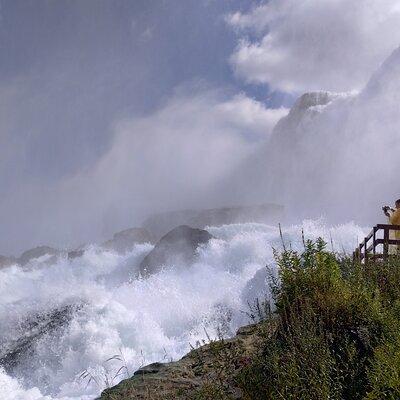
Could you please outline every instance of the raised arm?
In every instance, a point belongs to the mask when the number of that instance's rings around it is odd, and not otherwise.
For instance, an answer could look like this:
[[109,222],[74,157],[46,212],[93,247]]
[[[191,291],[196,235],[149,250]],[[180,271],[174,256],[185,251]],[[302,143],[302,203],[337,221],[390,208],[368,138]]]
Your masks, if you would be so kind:
[[383,208],[382,206],[382,209],[384,213],[389,219],[389,221],[392,215],[395,211],[394,209],[388,206],[384,206]]

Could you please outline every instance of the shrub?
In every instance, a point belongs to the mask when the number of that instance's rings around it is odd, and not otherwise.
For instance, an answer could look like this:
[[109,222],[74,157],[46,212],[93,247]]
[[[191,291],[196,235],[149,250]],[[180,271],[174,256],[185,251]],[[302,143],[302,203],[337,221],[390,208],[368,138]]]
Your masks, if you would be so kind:
[[400,312],[400,264],[398,259],[394,258],[385,263],[361,265],[345,257],[339,257],[326,250],[326,244],[320,239],[315,242],[307,241],[303,253],[288,250],[276,255],[280,279],[272,286],[278,321],[278,327],[274,335],[266,339],[259,357],[250,365],[243,369],[237,377],[237,383],[247,399],[358,399],[400,399],[400,336],[399,332]]

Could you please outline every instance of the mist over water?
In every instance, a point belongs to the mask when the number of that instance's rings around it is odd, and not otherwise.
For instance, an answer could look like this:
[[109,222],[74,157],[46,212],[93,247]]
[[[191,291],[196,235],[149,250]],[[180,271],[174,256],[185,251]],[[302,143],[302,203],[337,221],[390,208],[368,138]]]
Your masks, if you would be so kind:
[[[0,306],[1,350],[10,349],[17,339],[27,333],[25,321],[72,305],[71,317],[56,330],[41,336],[26,357],[22,357],[13,369],[12,376],[0,371],[0,383],[3,393],[10,393],[9,400],[69,399],[91,399],[105,388],[105,378],[111,379],[122,364],[118,361],[105,361],[115,355],[122,355],[131,374],[142,365],[157,361],[177,360],[206,336],[217,337],[219,330],[226,336],[232,336],[238,327],[250,321],[245,313],[248,309],[247,303],[268,296],[268,274],[275,271],[272,248],[281,249],[281,242],[278,227],[249,223],[207,228],[214,237],[207,245],[198,249],[198,258],[195,264],[188,266],[165,266],[164,270],[146,279],[134,279],[141,258],[153,247],[149,244],[138,245],[122,256],[95,246],[88,248],[82,257],[70,261],[62,257],[50,265],[46,265],[43,259],[34,260],[28,269],[14,266],[0,271],[2,301]],[[351,223],[330,228],[322,220],[310,221],[283,229],[284,241],[295,249],[302,249],[301,229],[309,239],[321,236],[333,244],[335,251],[351,251],[366,231]],[[86,370],[97,380],[79,379],[79,375]],[[124,374],[113,380],[113,384],[126,377]]]
[[[175,0],[170,5],[161,0],[128,2],[112,5],[105,1],[71,2],[42,2],[37,6],[4,0],[1,11],[0,42],[9,56],[0,70],[0,221],[0,254],[15,255],[31,247],[46,244],[56,247],[74,247],[84,243],[103,240],[116,231],[139,225],[150,214],[162,211],[265,203],[273,201],[283,204],[297,219],[325,215],[335,222],[351,219],[370,224],[376,221],[381,206],[397,198],[398,136],[399,51],[385,61],[400,44],[400,9],[396,0],[349,2],[341,0],[299,2],[295,0],[248,1],[244,0],[198,1],[188,0],[184,6]],[[293,124],[274,128],[300,95],[315,90],[330,91],[331,101],[304,109]],[[25,26],[29,34],[20,33],[16,26]],[[21,62],[20,54],[29,54],[28,62]]]
[[292,221],[323,215],[333,223],[340,223],[353,219],[361,224],[370,225],[386,221],[380,208],[386,204],[393,204],[400,195],[397,173],[400,167],[400,120],[398,111],[400,80],[400,48],[397,48],[374,73],[365,87],[359,92],[336,93],[323,91],[307,93],[299,97],[287,117],[283,117],[274,128],[270,140],[244,161],[225,182],[224,191],[247,201],[257,198],[268,198],[273,201],[285,205],[288,219]]
[[[112,232],[140,224],[146,216],[155,212],[274,202],[285,206],[290,222],[299,222],[304,218],[325,216],[333,223],[342,223],[352,219],[362,224],[374,224],[383,220],[380,207],[399,198],[397,179],[400,151],[398,106],[400,81],[400,50],[396,50],[375,72],[362,91],[345,93],[317,92],[299,98],[289,113],[285,108],[271,109],[243,95],[230,95],[213,90],[197,89],[195,96],[187,87],[179,89],[156,113],[116,124],[113,145],[93,166],[50,186],[23,187],[17,198],[11,193],[3,198],[0,216],[10,228],[9,235],[3,234],[4,245],[16,251],[43,244],[58,246],[77,246],[83,243],[107,238]],[[18,227],[29,226],[18,233]]]

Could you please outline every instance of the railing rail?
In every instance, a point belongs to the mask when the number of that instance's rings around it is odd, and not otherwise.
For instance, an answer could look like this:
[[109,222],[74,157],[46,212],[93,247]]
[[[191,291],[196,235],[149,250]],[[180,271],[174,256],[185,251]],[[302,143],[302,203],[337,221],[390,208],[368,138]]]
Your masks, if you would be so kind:
[[[353,255],[354,258],[362,262],[366,263],[370,260],[382,259],[385,260],[387,259],[390,253],[389,248],[390,245],[397,246],[400,250],[400,239],[390,239],[390,231],[400,231],[400,225],[378,224],[372,230],[369,234],[360,244],[355,251]],[[378,251],[378,246],[383,245],[381,254]],[[383,237],[378,237],[382,231],[383,233]]]

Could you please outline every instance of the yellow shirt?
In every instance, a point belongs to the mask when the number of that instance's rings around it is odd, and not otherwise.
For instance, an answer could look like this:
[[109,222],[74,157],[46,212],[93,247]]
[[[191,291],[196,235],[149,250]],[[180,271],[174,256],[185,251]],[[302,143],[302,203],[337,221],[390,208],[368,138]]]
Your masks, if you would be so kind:
[[[390,224],[395,225],[400,225],[400,209],[397,209],[390,215],[389,220]],[[395,231],[395,235],[394,235],[396,239],[400,239],[400,231]]]

